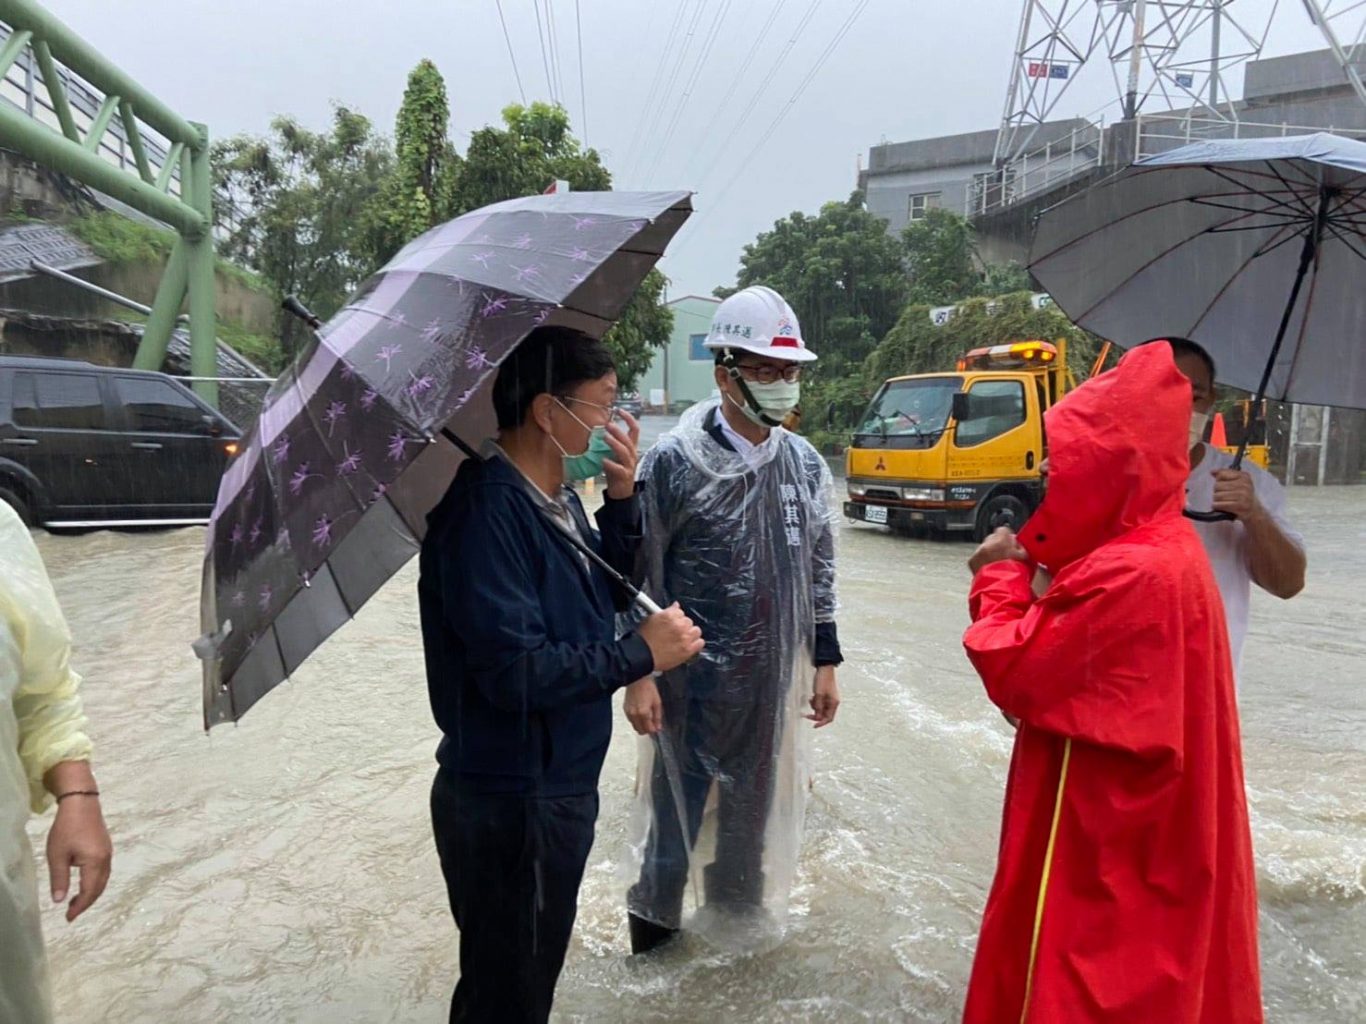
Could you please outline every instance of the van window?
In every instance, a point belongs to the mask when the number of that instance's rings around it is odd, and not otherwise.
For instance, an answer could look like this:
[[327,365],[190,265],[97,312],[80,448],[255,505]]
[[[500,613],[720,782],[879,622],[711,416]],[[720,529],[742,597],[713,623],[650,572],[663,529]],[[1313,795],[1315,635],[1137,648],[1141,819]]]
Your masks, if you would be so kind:
[[968,392],[972,417],[956,427],[955,443],[959,448],[980,445],[1022,425],[1026,420],[1024,385],[1017,381],[1000,381],[984,380],[974,384]]
[[107,430],[104,407],[97,379],[94,375],[69,373],[19,372],[14,376],[13,416],[16,426],[41,429]]
[[184,393],[165,381],[149,378],[116,377],[118,399],[126,409],[134,430],[141,432],[192,434],[205,434],[203,418],[207,414]]

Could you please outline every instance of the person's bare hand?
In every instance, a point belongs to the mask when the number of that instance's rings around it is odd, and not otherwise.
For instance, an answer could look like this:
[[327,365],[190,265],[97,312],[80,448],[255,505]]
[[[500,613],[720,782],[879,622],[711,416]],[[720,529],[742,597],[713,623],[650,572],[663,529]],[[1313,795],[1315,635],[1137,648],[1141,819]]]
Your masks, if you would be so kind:
[[650,616],[639,626],[639,634],[649,648],[654,659],[654,670],[660,672],[669,671],[689,661],[703,650],[705,645],[700,631],[682,610],[676,602],[668,608]]
[[657,685],[652,677],[646,677],[627,686],[624,704],[625,714],[638,735],[646,736],[658,733],[663,726],[662,702]]
[[1000,561],[1013,560],[1029,562],[1029,555],[1019,543],[1014,532],[1008,527],[1003,526],[998,528],[981,543],[969,560],[968,567],[974,575],[987,565]]
[[814,727],[818,729],[830,724],[834,721],[840,702],[840,697],[834,666],[826,665],[817,668],[810,705],[813,713],[805,716],[806,719],[815,723]]
[[73,867],[79,872],[79,886],[77,894],[71,898],[66,911],[66,921],[72,922],[89,908],[102,894],[110,876],[112,856],[112,843],[103,818],[98,797],[75,795],[59,802],[54,823],[49,833],[46,846],[53,902],[59,904],[68,900]]
[[605,439],[614,456],[604,459],[603,470],[607,480],[607,495],[616,500],[628,498],[634,493],[637,464],[640,428],[639,423],[631,414],[619,409],[618,414],[626,426],[626,430],[615,423],[608,423],[605,432]]
[[1213,510],[1233,514],[1240,522],[1255,518],[1261,514],[1262,508],[1258,501],[1252,476],[1244,471],[1229,469],[1214,471]]

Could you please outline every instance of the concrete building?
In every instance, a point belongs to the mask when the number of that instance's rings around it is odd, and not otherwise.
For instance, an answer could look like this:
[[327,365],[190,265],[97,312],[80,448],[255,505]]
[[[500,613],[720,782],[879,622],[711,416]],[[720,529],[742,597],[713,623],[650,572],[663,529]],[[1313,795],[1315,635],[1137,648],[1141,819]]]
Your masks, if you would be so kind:
[[710,396],[714,391],[714,355],[703,346],[720,299],[689,295],[665,303],[674,312],[674,328],[668,344],[657,351],[653,362],[638,384],[641,399],[648,407],[661,408],[666,405],[693,404]]
[[[921,218],[930,208],[943,208],[966,216],[1001,179],[992,162],[998,133],[991,129],[955,135],[874,146],[870,151],[867,169],[861,173],[860,187],[864,189],[868,211],[888,222],[889,231],[897,235],[912,221]],[[1043,124],[1034,138],[1040,147],[1076,137],[1089,123],[1080,118]]]
[[1366,137],[1366,110],[1328,49],[1252,61],[1246,64],[1242,98],[1235,103],[1236,122],[1186,110],[1141,113],[1137,120],[1108,124],[1075,119],[1040,125],[1026,153],[1002,169],[993,167],[992,160],[997,133],[996,129],[875,146],[870,150],[867,170],[859,175],[869,211],[885,220],[894,235],[934,205],[973,217],[984,257],[996,261],[1025,261],[1035,213],[1140,157],[1162,152],[1193,141],[1212,138],[1248,137],[1328,131]]

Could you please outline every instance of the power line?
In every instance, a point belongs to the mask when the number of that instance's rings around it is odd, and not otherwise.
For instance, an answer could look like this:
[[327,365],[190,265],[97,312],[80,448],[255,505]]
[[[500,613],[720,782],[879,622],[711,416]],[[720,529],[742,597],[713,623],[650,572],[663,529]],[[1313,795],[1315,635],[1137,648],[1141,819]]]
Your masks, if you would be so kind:
[[663,82],[669,62],[669,49],[671,42],[676,36],[683,23],[683,18],[690,0],[679,0],[671,24],[664,36],[664,49],[656,63],[654,75],[629,145],[625,159],[621,165],[623,172],[634,163],[655,98]]
[[[700,18],[710,0],[699,0],[687,21],[687,27],[682,40],[664,62],[663,67],[665,73],[658,93],[645,121],[646,128],[629,166],[630,181],[637,182],[651,156],[649,145],[651,137],[650,127],[661,122],[664,118],[683,66],[686,62]],[[682,28],[682,18],[678,25]]]
[[535,13],[544,71],[546,76],[548,92],[552,101],[557,103],[554,80],[552,76],[542,22],[539,0],[533,0],[533,8]]
[[737,172],[718,195],[717,204],[767,142],[813,81],[840,43],[848,34],[871,0],[857,0],[856,6],[816,60],[786,103],[756,143],[750,153],[740,164]]
[[578,59],[581,99],[581,114],[582,122],[581,127],[584,144],[588,146],[588,118],[586,102],[585,72],[583,58],[582,26],[580,8],[580,0],[575,0],[575,11]]
[[701,73],[719,37],[721,27],[733,1],[725,0],[719,7],[711,25],[706,39],[692,68],[681,96],[675,105],[672,115],[663,137],[656,147],[654,159],[644,177],[647,179],[652,178],[659,167],[676,131],[693,90],[701,77]]
[[[736,166],[736,172],[716,195],[707,212],[715,212],[736,182],[749,170],[755,158],[818,74],[840,43],[848,34],[871,0],[856,0],[856,6],[799,83],[791,96],[750,151]],[[704,213],[703,218],[695,218],[689,223],[694,227],[697,222],[706,218]]]
[[504,36],[515,77],[521,97],[523,106],[527,106],[527,100],[510,37],[500,0],[496,0],[497,7]]
[[[811,23],[823,0],[813,0],[799,20],[790,38],[778,53],[767,73],[761,81],[740,115],[719,147],[713,152],[726,153],[732,141],[756,109],[762,97],[776,77],[778,73],[788,62],[788,57]],[[713,159],[709,164],[714,169],[720,162]]]
[[556,34],[554,18],[554,5],[553,0],[543,0],[546,12],[547,32],[552,70],[555,76],[555,85],[558,102],[563,104],[564,91],[562,73],[562,66]]

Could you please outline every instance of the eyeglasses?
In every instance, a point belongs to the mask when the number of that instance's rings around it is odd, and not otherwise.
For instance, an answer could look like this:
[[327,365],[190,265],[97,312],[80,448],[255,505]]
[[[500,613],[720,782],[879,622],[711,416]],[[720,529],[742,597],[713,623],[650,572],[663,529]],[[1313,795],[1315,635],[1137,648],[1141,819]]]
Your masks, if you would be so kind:
[[[568,396],[558,400],[563,407],[567,402],[590,407],[597,410],[604,414],[606,423],[611,423],[619,417],[616,408]],[[566,407],[566,411],[573,417],[573,412]],[[589,424],[583,424],[586,428]]]
[[802,367],[797,364],[791,364],[780,367],[770,364],[737,363],[736,368],[746,380],[758,383],[771,384],[781,379],[788,383],[796,383],[801,377]]

